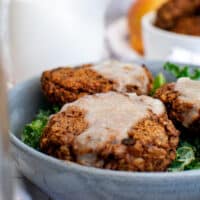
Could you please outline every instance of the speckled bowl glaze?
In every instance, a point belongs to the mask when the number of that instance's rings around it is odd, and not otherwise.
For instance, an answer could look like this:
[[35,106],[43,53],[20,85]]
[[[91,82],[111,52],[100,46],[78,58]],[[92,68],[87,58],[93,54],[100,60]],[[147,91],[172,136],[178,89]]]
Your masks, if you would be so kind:
[[[98,200],[102,199],[115,200],[182,200],[200,200],[200,170],[180,172],[178,173],[146,173],[122,172],[85,167],[71,162],[64,162],[43,154],[27,146],[20,141],[20,137],[22,129],[25,123],[30,122],[44,101],[40,88],[40,83],[39,78],[34,78],[18,85],[10,91],[9,100],[11,123],[11,133],[12,153],[15,161],[18,168],[25,176],[53,198],[57,200]],[[143,61],[137,61],[137,62],[146,64],[153,74],[163,71],[162,68],[163,63],[159,62]],[[165,74],[169,81],[173,80],[166,72]]]

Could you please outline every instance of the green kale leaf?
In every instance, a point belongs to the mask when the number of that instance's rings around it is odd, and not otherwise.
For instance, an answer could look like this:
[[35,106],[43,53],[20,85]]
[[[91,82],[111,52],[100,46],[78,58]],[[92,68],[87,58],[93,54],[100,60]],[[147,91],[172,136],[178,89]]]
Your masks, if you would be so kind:
[[167,71],[176,78],[187,77],[194,80],[200,80],[200,68],[197,68],[192,71],[191,71],[189,66],[184,66],[182,67],[178,65],[168,62],[164,64],[164,69]]
[[39,144],[42,133],[48,121],[50,115],[55,113],[59,111],[60,108],[58,106],[54,106],[50,109],[40,109],[38,113],[33,121],[25,125],[25,126],[22,133],[21,138],[24,143],[31,147],[39,150]]

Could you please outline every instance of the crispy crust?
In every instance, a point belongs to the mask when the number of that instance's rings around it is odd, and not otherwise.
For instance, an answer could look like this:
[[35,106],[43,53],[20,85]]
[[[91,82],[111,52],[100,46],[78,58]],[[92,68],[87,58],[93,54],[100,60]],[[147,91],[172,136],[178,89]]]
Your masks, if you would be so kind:
[[[176,154],[176,150],[179,140],[179,133],[174,127],[171,121],[168,120],[167,115],[163,115],[159,117],[152,114],[151,118],[146,118],[140,122],[129,131],[129,138],[124,141],[130,141],[124,144],[123,140],[121,145],[125,146],[125,150],[124,150],[123,154],[117,152],[117,148],[110,152],[106,154],[108,158],[110,154],[115,156],[114,160],[109,160],[104,164],[104,168],[117,170],[136,171],[165,171],[170,164],[175,158]],[[107,147],[110,148],[110,145]],[[107,150],[105,147],[105,151]]]
[[80,134],[87,128],[88,124],[84,119],[85,115],[85,111],[73,106],[72,106],[65,112],[60,112],[50,118],[49,122],[46,128],[44,129],[42,137],[40,143],[40,147],[42,151],[48,154],[61,159],[64,160],[69,160],[74,161],[74,157],[72,149],[72,145],[75,137]]
[[170,30],[176,26],[177,20],[181,19],[181,18],[195,15],[196,13],[200,8],[200,0],[169,0],[162,6],[158,9],[157,14],[155,25],[163,29]]
[[[43,72],[41,79],[42,90],[47,99],[50,103],[63,105],[67,102],[71,102],[76,100],[81,97],[87,94],[104,93],[110,91],[115,91],[116,82],[115,82],[104,77],[100,74],[91,69],[91,65],[84,65],[79,67],[73,68],[65,67],[59,68],[52,70]],[[139,95],[144,94],[137,86],[133,84],[127,86],[127,92],[134,92]],[[151,91],[153,79],[151,74],[147,68],[144,65],[143,67],[149,80],[148,89],[148,93]]]
[[157,98],[161,100],[165,105],[166,106],[169,118],[179,127],[184,130],[186,128],[192,133],[198,133],[200,129],[200,110],[199,112],[199,116],[187,127],[183,128],[183,124],[182,123],[184,120],[184,116],[193,108],[193,104],[184,102],[182,101],[178,98],[180,95],[174,88],[175,88],[175,83],[171,83],[165,85],[156,91],[155,96]]
[[[149,117],[142,120],[138,124],[131,128],[128,133],[129,137],[124,139],[120,142],[109,141],[102,147],[90,153],[96,155],[98,159],[92,166],[101,168],[117,170],[138,171],[165,171],[170,164],[175,158],[176,150],[179,140],[179,132],[177,131],[172,123],[165,114],[158,116],[152,113]],[[80,153],[74,139],[88,127],[88,123],[85,119],[85,111],[81,110],[77,107],[69,107],[68,109],[55,115],[50,119],[48,124],[44,131],[43,135],[40,142],[40,147],[43,152],[63,160],[68,160],[78,162],[77,156]],[[85,163],[79,162],[81,164]]]
[[91,65],[83,65],[83,66],[76,68],[63,67],[48,71],[43,72],[41,79],[42,90],[45,96],[47,97],[48,101],[54,104],[64,104],[67,102],[71,102],[87,94],[92,94],[96,93],[107,92],[114,89],[113,88],[115,83],[111,81],[106,79],[99,74],[91,70]]

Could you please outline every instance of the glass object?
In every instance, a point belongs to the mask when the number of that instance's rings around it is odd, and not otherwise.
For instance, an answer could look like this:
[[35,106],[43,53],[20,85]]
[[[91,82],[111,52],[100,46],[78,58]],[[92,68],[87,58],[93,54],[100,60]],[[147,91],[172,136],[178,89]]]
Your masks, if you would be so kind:
[[[7,87],[6,83],[5,74],[3,70],[3,66],[1,62],[0,67],[0,200],[11,200],[12,198],[12,180],[11,173],[12,175],[10,163],[11,165],[9,154],[9,130],[7,102],[7,92],[6,94]],[[2,60],[1,58],[0,56],[0,60]]]
[[7,86],[6,69],[8,68],[7,49],[5,45],[7,39],[6,39],[8,31],[7,29],[8,21],[7,19],[8,15],[7,16],[8,10],[8,3],[10,3],[6,0],[0,0],[0,26],[1,30],[0,35],[0,200],[12,200],[13,198],[12,177],[11,162],[9,152],[9,126],[8,109],[7,90]]

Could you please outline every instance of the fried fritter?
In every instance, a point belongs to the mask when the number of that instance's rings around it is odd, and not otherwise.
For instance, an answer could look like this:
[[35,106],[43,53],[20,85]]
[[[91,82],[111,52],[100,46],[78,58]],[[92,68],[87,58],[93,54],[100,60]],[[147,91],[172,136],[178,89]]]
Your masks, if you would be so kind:
[[166,106],[168,113],[169,117],[173,122],[179,126],[181,125],[182,126],[188,130],[191,134],[194,133],[198,133],[200,129],[200,95],[199,97],[200,91],[200,81],[195,81],[188,78],[181,78],[175,83],[171,83],[167,84],[161,88],[156,91],[155,97],[160,99]]
[[170,30],[176,26],[177,20],[178,20],[184,17],[193,16],[200,10],[200,0],[170,0],[165,3],[158,9],[157,14],[155,25],[161,28],[162,29]]
[[200,36],[200,16],[194,16],[192,17],[185,17],[178,20],[176,25],[175,27],[171,29],[171,31],[182,34],[197,36]]
[[40,141],[40,147],[43,152],[63,160],[69,160],[84,165],[108,169],[134,171],[165,171],[170,164],[175,158],[176,154],[176,150],[179,140],[179,133],[167,116],[164,105],[158,100],[145,96],[138,96],[135,94],[129,94],[125,95],[113,92],[85,96],[74,102],[64,106],[60,112],[51,117]]
[[68,102],[74,101],[83,96],[87,94],[104,93],[109,91],[128,92],[135,92],[138,94],[147,94],[151,91],[153,78],[151,74],[148,69],[144,66],[139,66],[135,64],[130,64],[122,63],[115,61],[106,61],[108,62],[101,63],[97,65],[84,65],[80,67],[74,68],[65,67],[54,69],[50,71],[45,71],[42,75],[41,80],[42,90],[48,101],[54,104],[58,104],[62,105]]

